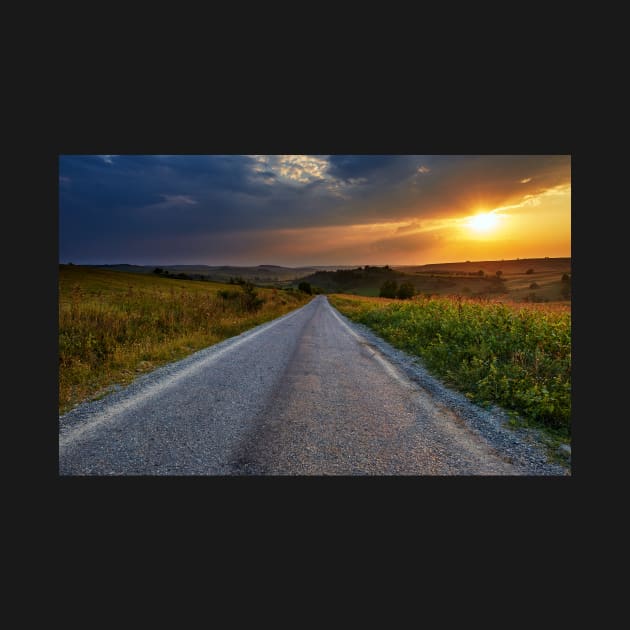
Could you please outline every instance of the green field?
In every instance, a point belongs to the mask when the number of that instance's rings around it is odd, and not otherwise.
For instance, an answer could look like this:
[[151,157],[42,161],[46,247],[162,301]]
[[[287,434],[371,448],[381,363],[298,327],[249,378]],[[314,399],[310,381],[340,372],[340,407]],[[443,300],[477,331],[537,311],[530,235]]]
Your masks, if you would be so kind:
[[448,297],[418,298],[408,301],[335,295],[329,298],[333,305],[349,318],[368,326],[393,345],[411,354],[421,357],[426,366],[433,374],[466,394],[468,398],[481,404],[495,403],[518,414],[521,419],[545,428],[549,433],[567,439],[571,433],[571,310],[567,306],[535,304],[521,305]]
[[59,275],[59,412],[63,413],[82,401],[104,395],[115,384],[127,384],[140,374],[172,361],[282,315],[307,303],[310,297],[298,292],[259,288],[255,289],[257,296],[249,298],[240,286],[200,281],[166,279],[150,273],[146,275],[60,265]]

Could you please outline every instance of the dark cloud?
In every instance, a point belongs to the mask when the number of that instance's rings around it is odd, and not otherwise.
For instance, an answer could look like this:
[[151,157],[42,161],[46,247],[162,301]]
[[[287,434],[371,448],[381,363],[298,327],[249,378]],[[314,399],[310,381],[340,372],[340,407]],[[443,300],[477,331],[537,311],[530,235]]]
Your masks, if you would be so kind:
[[[413,221],[468,212],[478,205],[496,206],[570,181],[570,159],[566,156],[445,156],[337,155],[288,160],[279,155],[261,159],[252,156],[230,155],[193,156],[181,155],[145,156],[141,155],[65,156],[59,158],[59,227],[60,259],[78,262],[139,262],[150,259],[157,262],[219,262],[224,257],[234,258],[249,256],[273,262],[275,250],[283,248],[280,239],[274,242],[273,231],[394,221]],[[396,241],[402,249],[418,244],[419,235]],[[390,246],[376,242],[376,249]]]

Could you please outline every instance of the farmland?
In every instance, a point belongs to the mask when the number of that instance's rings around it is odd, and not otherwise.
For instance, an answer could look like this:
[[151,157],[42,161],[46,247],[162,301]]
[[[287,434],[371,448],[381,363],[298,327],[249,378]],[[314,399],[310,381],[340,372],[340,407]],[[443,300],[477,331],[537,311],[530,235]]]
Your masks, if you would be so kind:
[[104,395],[115,386],[129,383],[140,374],[172,361],[282,315],[306,303],[311,297],[298,292],[249,287],[249,292],[237,285],[160,278],[151,273],[145,275],[95,269],[71,265],[59,265],[59,411],[63,413],[83,400]]
[[417,293],[426,296],[436,296],[461,295],[467,297],[492,298],[497,296],[521,303],[540,303],[559,302],[570,303],[570,282],[566,283],[566,277],[571,275],[571,258],[549,258],[545,259],[530,259],[436,264],[416,266],[369,266],[332,271],[320,270],[302,279],[325,293],[341,293],[375,297],[379,296],[381,286],[386,281],[395,281],[398,285],[409,282]]
[[420,296],[408,301],[340,295],[330,296],[331,303],[350,319],[368,326],[393,345],[420,358],[430,371],[449,385],[465,393],[468,398],[480,404],[495,403],[519,416],[524,421],[543,427],[549,432],[566,439],[571,435],[571,307],[561,304],[527,304],[437,296],[429,298]]

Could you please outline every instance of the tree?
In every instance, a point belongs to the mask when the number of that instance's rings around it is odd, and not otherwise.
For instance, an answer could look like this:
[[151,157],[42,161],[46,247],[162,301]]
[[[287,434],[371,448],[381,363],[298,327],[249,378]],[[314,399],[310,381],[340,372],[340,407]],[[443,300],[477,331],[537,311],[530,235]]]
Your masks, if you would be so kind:
[[312,289],[311,284],[305,281],[303,281],[299,283],[298,288],[301,291],[308,294],[312,294]]
[[479,270],[477,273],[478,276],[482,277],[484,276],[484,272],[483,270]]
[[387,298],[395,298],[397,290],[397,282],[394,280],[386,280],[382,285],[380,289],[379,296]]
[[396,280],[386,280],[381,287],[379,295],[382,297],[391,298],[395,298],[398,287]]
[[538,283],[534,282],[532,282],[529,287],[531,289],[535,289],[539,288],[539,287]]
[[526,272],[526,274],[532,274],[534,273],[534,269],[533,268],[529,268]]
[[415,293],[415,288],[413,284],[409,282],[406,282],[401,284],[398,290],[397,295],[398,299],[409,299],[413,297]]
[[153,271],[154,274],[161,274],[163,273],[163,269],[162,268],[158,268],[156,267]]
[[502,273],[501,269],[496,271],[496,275],[499,279],[501,277]]
[[571,281],[571,277],[569,274],[565,273],[564,273],[561,278],[561,282],[564,284],[566,284],[570,285]]

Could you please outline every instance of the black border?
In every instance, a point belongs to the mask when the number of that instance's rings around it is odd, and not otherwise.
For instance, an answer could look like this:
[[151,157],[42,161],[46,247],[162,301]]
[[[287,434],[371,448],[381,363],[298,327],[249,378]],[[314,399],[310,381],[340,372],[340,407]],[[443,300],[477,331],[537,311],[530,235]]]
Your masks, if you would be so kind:
[[[38,431],[45,430],[39,462],[43,464],[43,475],[53,486],[52,494],[68,509],[79,500],[86,509],[125,508],[136,514],[139,509],[159,511],[158,504],[165,499],[185,510],[201,496],[212,494],[215,508],[222,505],[245,506],[247,511],[259,505],[267,514],[274,506],[287,507],[286,501],[305,515],[316,509],[383,518],[383,512],[401,515],[420,507],[427,518],[440,521],[442,513],[465,520],[470,525],[476,518],[487,519],[483,512],[502,517],[496,524],[498,529],[520,520],[532,527],[547,515],[564,524],[584,464],[580,420],[582,402],[575,404],[574,441],[579,442],[574,456],[572,477],[562,478],[387,478],[158,478],[59,478],[57,466],[57,375],[58,155],[64,153],[108,154],[127,153],[192,154],[292,153],[457,154],[571,154],[573,171],[579,163],[574,154],[573,131],[566,95],[549,101],[521,95],[517,106],[506,106],[506,99],[488,98],[481,100],[461,90],[435,103],[390,92],[373,102],[377,92],[361,93],[352,102],[329,93],[309,103],[299,94],[280,103],[257,99],[192,103],[189,98],[155,107],[159,99],[154,93],[136,101],[81,99],[55,117],[53,137],[45,153],[37,194],[36,270],[42,287],[35,299],[37,340],[42,349],[40,389],[32,401]],[[574,309],[582,302],[580,281],[576,282]],[[576,201],[573,197],[573,230],[579,230]]]

